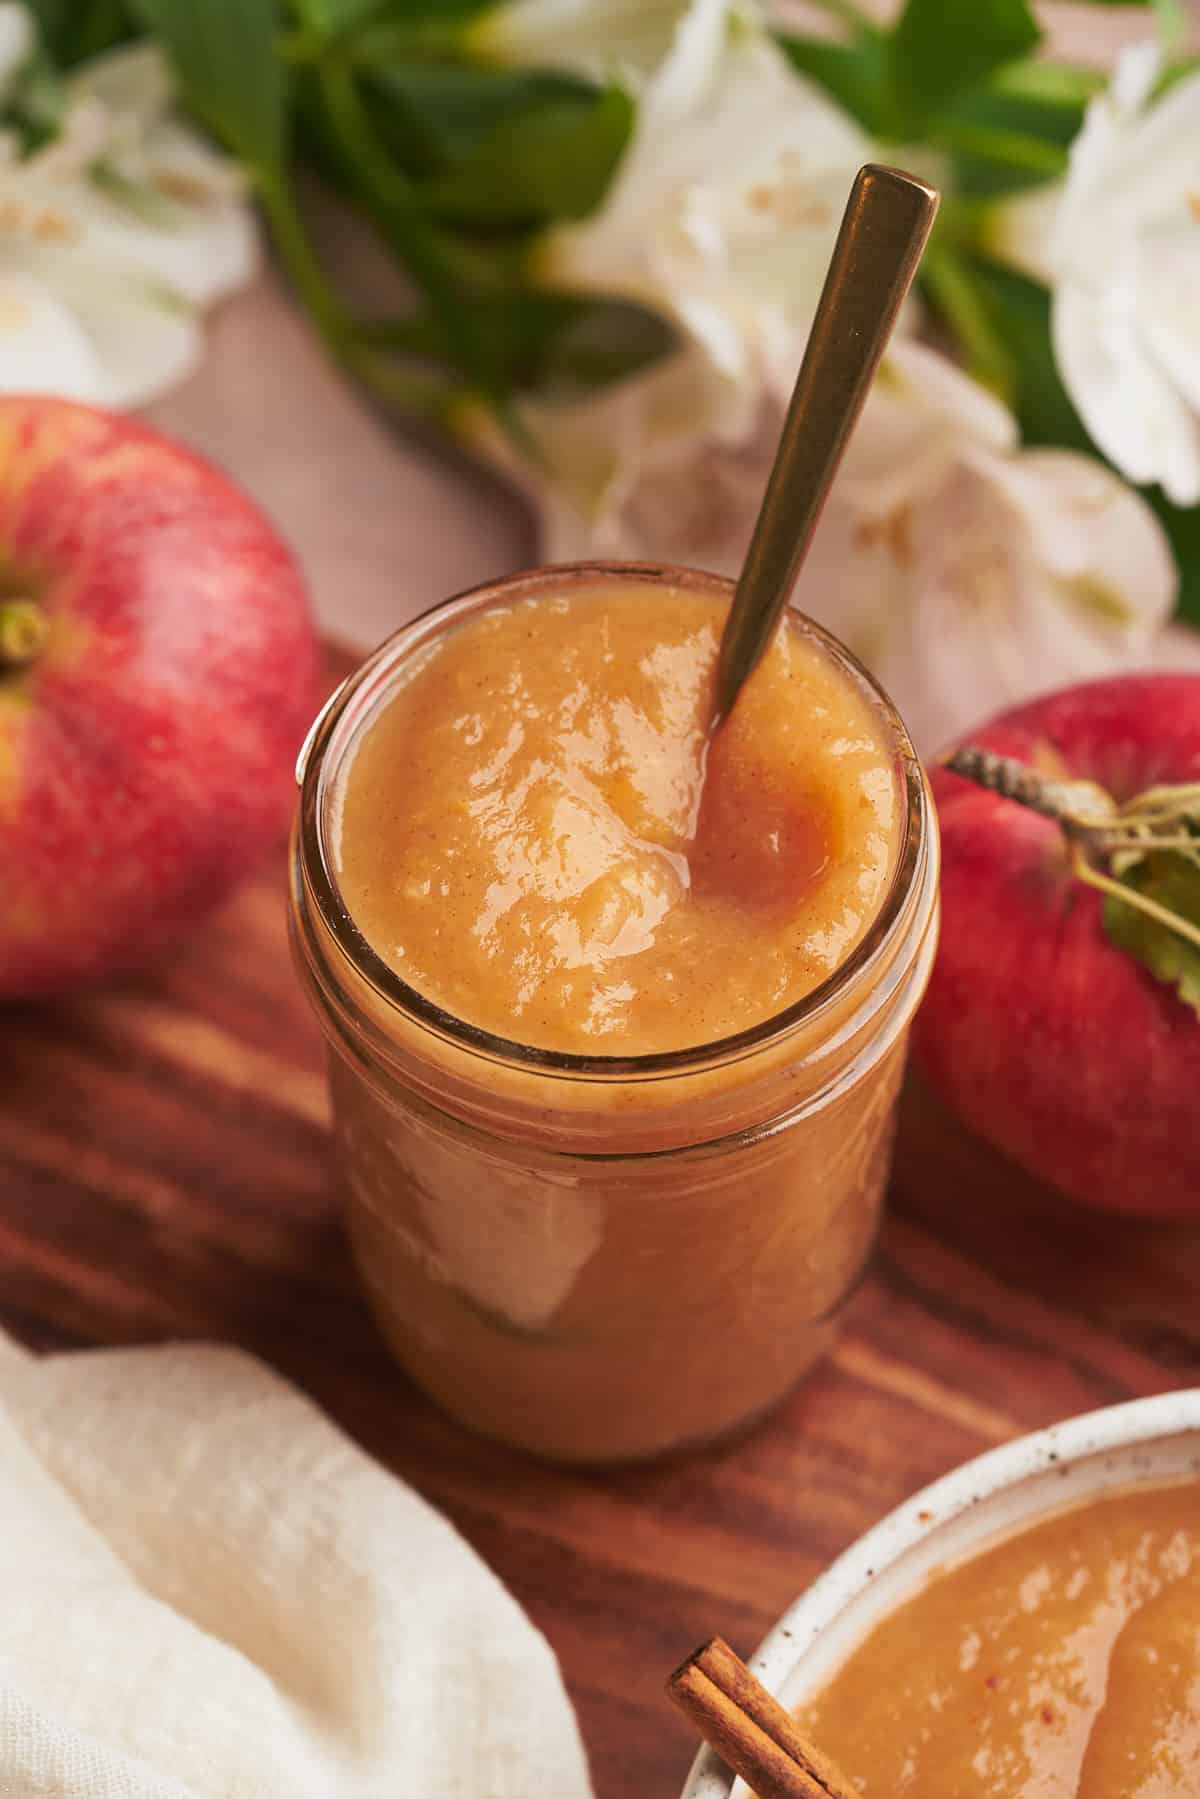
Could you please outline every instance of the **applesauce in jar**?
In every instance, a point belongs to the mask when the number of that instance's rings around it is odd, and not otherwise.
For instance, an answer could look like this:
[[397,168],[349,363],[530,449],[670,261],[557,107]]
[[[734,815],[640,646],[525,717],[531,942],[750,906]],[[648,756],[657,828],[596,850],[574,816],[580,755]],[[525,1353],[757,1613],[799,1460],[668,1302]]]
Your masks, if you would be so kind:
[[791,613],[722,730],[710,733],[711,692],[729,585],[691,572],[598,566],[539,571],[452,602],[393,639],[336,696],[307,746],[293,866],[293,920],[299,958],[329,1035],[334,1105],[356,1260],[381,1327],[411,1374],[451,1411],[476,1429],[560,1460],[601,1461],[644,1457],[723,1434],[775,1402],[819,1353],[874,1237],[908,1020],[926,979],[936,921],[936,844],[923,780],[901,726],[883,696],[825,633]]
[[872,1631],[800,1716],[805,1727],[867,1799],[938,1795],[948,1799],[1193,1799],[1200,1790],[1200,1483],[1192,1480],[1098,1497],[1021,1530],[938,1575]]

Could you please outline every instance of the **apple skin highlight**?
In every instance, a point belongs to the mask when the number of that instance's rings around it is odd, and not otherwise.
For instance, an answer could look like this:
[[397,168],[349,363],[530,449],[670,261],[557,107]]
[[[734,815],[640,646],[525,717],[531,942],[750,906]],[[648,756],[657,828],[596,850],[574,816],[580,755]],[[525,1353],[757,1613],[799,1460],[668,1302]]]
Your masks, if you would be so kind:
[[29,660],[0,666],[0,998],[48,996],[141,965],[159,954],[215,906],[286,827],[294,799],[292,762],[317,700],[318,653],[303,582],[291,554],[257,508],[216,468],[134,420],[41,396],[0,398],[0,600],[32,601],[45,619],[44,637]]
[[[1075,879],[1059,825],[942,768],[931,774],[942,834],[942,931],[932,980],[913,1027],[914,1055],[929,1084],[968,1126],[1033,1173],[1085,1205],[1142,1216],[1200,1218],[1200,1015],[1106,935],[1102,896]],[[1096,781],[1120,802],[1155,785],[1200,780],[1200,675],[1144,674],[1088,683],[1024,705],[972,732],[970,742],[1051,773]]]

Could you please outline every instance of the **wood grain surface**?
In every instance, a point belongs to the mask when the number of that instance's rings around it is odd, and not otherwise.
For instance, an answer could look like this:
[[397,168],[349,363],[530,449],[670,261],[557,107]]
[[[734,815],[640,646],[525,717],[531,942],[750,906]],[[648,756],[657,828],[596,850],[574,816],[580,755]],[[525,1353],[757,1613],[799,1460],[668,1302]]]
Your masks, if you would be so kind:
[[605,1475],[555,1472],[468,1437],[415,1392],[385,1355],[360,1304],[339,1221],[319,1036],[288,964],[282,852],[164,972],[55,1007],[9,1009],[0,1036],[0,1322],[40,1349],[197,1336],[232,1341],[260,1354],[312,1394],[356,1438],[446,1512],[515,1593],[555,1646],[581,1719],[600,1799],[676,1799],[695,1744],[662,1693],[665,1676],[698,1642],[719,1631],[744,1655],[797,1592],[857,1534],[917,1487],[984,1448],[1082,1409],[1200,1381],[1200,1230],[1102,1220],[1055,1200],[966,1138],[913,1087],[907,1092],[891,1212],[872,1271],[854,1298],[835,1354],[765,1425],[732,1446],[645,1470]]

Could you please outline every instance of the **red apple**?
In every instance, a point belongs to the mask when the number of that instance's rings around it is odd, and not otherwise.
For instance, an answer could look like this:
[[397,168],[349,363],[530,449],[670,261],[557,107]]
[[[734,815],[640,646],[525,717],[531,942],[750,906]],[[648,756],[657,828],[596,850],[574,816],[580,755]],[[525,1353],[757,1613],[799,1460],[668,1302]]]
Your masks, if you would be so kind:
[[[915,1057],[932,1086],[968,1125],[1029,1170],[1083,1203],[1134,1214],[1200,1217],[1200,1016],[1177,992],[1109,938],[1103,922],[1103,896],[1075,878],[1059,825],[941,768],[932,774],[943,844],[941,941],[932,981],[914,1028]],[[1093,682],[1024,705],[974,732],[969,741],[1052,774],[1095,781],[1122,803],[1154,785],[1200,781],[1200,675],[1146,674]]]
[[318,655],[302,581],[290,554],[258,510],[218,470],[139,423],[47,397],[0,397],[0,996],[43,996],[141,963],[159,953],[214,906],[285,827],[294,799],[291,764],[313,710]]

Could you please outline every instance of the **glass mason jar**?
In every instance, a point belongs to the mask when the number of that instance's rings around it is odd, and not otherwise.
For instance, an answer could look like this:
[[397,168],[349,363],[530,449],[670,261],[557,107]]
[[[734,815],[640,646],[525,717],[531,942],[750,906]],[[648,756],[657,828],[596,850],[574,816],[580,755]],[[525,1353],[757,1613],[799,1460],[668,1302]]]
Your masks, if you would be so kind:
[[871,1249],[885,1185],[908,1025],[925,986],[937,938],[937,829],[922,768],[888,699],[832,637],[790,614],[873,704],[893,757],[904,817],[894,876],[879,914],[847,961],[801,1002],[740,1035],[685,1050],[628,1057],[564,1054],[507,1041],[448,1014],[408,985],[367,944],[339,896],[333,849],[338,781],[359,738],[417,655],[479,610],[607,582],[662,583],[728,599],[730,583],[679,568],[592,564],[535,570],[448,600],[393,636],[345,681],[315,723],[297,767],[301,796],[291,855],[292,932],[297,962],[328,1041],[334,1120],[354,1255],[382,1333],[414,1379],[466,1426],[551,1459],[596,1464],[645,1458],[719,1438],[772,1407],[819,1355]]

